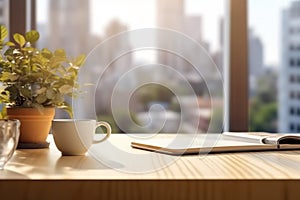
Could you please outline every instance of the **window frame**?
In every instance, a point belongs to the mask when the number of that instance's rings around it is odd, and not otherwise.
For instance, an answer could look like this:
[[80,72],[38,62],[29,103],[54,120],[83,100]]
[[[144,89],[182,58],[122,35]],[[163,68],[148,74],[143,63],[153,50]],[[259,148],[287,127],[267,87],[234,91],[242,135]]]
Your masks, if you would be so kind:
[[[225,104],[225,116],[224,131],[248,131],[249,118],[248,105],[248,41],[247,10],[247,0],[227,0],[227,6],[226,10],[229,23],[227,23],[227,27],[225,27],[225,32],[224,37],[229,38],[228,42],[225,46],[224,62],[225,64]],[[36,29],[36,0],[10,0],[9,5],[9,21],[10,33],[25,33],[27,28],[26,20],[26,16],[30,16],[31,18],[29,29]],[[28,10],[31,10],[30,15],[26,15]],[[28,5],[31,5],[30,9],[26,9]]]
[[[10,38],[12,38],[14,32],[15,33],[19,33],[23,34],[26,32],[27,28],[31,29],[35,29],[36,27],[36,11],[35,13],[36,7],[36,0],[10,0],[9,3],[9,28]],[[30,17],[30,23],[28,28],[27,26],[27,16],[31,16]],[[27,10],[31,10],[32,12],[28,15]],[[28,6],[30,6],[30,9],[28,9]]]
[[224,129],[227,131],[248,131],[249,122],[248,95],[248,33],[247,4],[247,0],[228,0],[229,6],[228,11],[229,9],[229,26],[228,30],[229,40],[229,46],[226,48],[230,55],[224,55],[229,58],[226,69],[228,70],[228,74],[225,78],[228,84],[225,94],[229,94],[227,100],[228,104],[228,111],[227,109],[228,116],[227,120],[228,126]]

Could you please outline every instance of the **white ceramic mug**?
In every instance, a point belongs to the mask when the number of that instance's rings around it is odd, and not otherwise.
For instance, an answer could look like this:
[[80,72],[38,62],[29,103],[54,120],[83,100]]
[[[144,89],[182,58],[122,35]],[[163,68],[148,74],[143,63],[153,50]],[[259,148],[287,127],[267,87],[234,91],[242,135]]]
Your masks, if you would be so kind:
[[[56,146],[62,153],[62,155],[84,155],[92,144],[99,143],[104,141],[110,136],[111,132],[111,127],[108,123],[103,121],[97,122],[96,120],[88,119],[54,119],[52,122],[52,132]],[[95,132],[96,128],[101,126],[105,127],[107,131],[106,135],[103,139],[97,140],[94,139]]]

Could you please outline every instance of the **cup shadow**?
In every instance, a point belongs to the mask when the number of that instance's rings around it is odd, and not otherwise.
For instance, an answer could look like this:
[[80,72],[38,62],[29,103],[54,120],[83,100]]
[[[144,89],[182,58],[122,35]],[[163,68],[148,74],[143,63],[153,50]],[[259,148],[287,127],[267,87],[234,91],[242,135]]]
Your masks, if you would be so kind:
[[[105,165],[99,161],[88,155],[84,155],[82,156],[61,156],[61,157],[57,159],[55,167],[58,172],[62,172],[66,170],[86,170],[97,169],[99,170],[110,169],[112,168]],[[114,168],[121,168],[124,166],[123,165],[114,161],[108,161],[111,164],[113,164],[109,166],[114,166]],[[104,163],[107,163],[107,160],[106,162]]]

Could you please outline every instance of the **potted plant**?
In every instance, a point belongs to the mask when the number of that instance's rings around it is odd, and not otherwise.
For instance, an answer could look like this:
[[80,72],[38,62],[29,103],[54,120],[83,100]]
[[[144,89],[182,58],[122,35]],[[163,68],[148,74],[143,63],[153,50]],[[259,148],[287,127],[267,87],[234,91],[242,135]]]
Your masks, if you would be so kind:
[[70,106],[66,101],[66,97],[75,97],[78,91],[77,77],[80,66],[82,66],[85,59],[85,55],[81,55],[73,59],[68,58],[64,49],[59,49],[52,51],[46,48],[40,49],[33,45],[39,40],[39,32],[32,30],[23,35],[15,33],[11,41],[5,41],[8,34],[7,27],[0,25],[0,81],[2,84],[0,94],[0,100],[4,108],[2,113],[2,117],[12,118],[21,120],[20,137],[19,141],[22,143],[44,143],[50,130],[52,120],[54,116],[56,107],[64,109],[72,116],[72,110]]

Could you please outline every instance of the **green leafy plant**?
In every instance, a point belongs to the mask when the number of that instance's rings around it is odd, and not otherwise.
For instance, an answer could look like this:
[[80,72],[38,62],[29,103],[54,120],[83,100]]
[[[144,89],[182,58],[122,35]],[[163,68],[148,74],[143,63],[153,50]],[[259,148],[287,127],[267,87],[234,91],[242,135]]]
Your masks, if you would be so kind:
[[37,48],[33,45],[39,40],[39,32],[32,30],[23,35],[16,33],[13,36],[13,41],[5,41],[8,35],[7,27],[0,25],[0,82],[2,82],[0,94],[0,101],[10,107],[32,107],[41,110],[45,107],[56,107],[64,109],[72,116],[72,110],[70,106],[66,101],[66,97],[77,97],[79,90],[79,86],[77,82],[77,78],[79,69],[83,64],[85,60],[85,55],[80,55],[75,58],[68,58],[64,49],[59,49],[52,51],[46,48],[40,49]]

